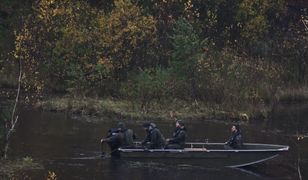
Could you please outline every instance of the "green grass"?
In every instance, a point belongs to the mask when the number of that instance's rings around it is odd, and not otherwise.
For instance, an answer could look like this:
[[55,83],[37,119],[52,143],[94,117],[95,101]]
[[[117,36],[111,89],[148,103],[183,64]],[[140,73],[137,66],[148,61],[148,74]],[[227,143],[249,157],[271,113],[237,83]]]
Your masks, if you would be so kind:
[[15,173],[22,170],[26,170],[43,169],[44,167],[40,164],[39,163],[27,160],[28,161],[22,160],[0,160],[0,165],[1,163],[0,170],[0,180],[1,178],[8,179],[14,179]]
[[231,110],[226,106],[209,104],[205,102],[192,102],[175,99],[171,100],[157,101],[153,101],[144,108],[141,102],[136,100],[128,100],[109,98],[100,99],[88,98],[57,97],[37,102],[36,107],[44,110],[59,111],[63,111],[83,115],[96,116],[98,117],[106,115],[130,119],[152,119],[171,120],[170,113],[171,111],[175,112],[176,116],[181,119],[191,119],[214,120],[242,120],[242,115],[245,114],[249,117],[256,113],[257,109],[252,106],[245,106],[249,108],[239,110],[234,108]]
[[301,87],[299,88],[292,88],[284,89],[279,92],[279,101],[282,102],[299,102],[308,101],[308,87]]

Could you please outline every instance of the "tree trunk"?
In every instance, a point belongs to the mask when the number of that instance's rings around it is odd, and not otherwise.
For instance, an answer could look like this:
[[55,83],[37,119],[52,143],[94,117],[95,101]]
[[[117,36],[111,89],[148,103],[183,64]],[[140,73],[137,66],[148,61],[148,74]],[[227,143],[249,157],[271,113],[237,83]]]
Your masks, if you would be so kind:
[[7,128],[6,135],[4,150],[4,159],[7,159],[8,157],[8,152],[9,148],[10,138],[15,128],[16,124],[18,120],[18,115],[16,115],[17,104],[18,104],[20,92],[21,85],[22,71],[21,60],[19,60],[19,72],[18,83],[18,87],[15,101],[14,106],[12,111],[11,120],[6,127]]

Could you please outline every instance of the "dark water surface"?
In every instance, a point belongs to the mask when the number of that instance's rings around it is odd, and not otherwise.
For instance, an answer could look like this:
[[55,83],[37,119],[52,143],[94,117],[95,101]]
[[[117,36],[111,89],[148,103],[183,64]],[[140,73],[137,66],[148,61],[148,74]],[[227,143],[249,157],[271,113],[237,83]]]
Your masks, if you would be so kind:
[[[12,156],[19,158],[29,156],[43,164],[45,169],[22,172],[16,176],[18,180],[26,177],[29,179],[46,179],[49,171],[49,173],[55,173],[58,179],[112,179],[153,180],[162,179],[193,180],[197,179],[222,180],[227,179],[231,180],[262,179],[298,179],[297,167],[298,153],[300,156],[300,162],[303,179],[308,179],[308,138],[298,141],[295,136],[296,132],[306,133],[307,129],[308,105],[304,106],[293,105],[293,109],[288,106],[279,106],[273,115],[273,120],[269,122],[243,124],[244,140],[247,142],[281,144],[290,145],[290,152],[262,164],[256,165],[243,169],[237,169],[225,168],[217,169],[205,168],[201,166],[194,166],[187,164],[176,164],[170,163],[166,164],[158,162],[142,162],[109,158],[100,159],[100,147],[99,142],[100,138],[104,136],[110,127],[114,127],[119,120],[108,120],[108,122],[97,121],[93,122],[87,121],[83,118],[72,118],[64,113],[46,112],[41,112],[30,110],[24,110],[20,116],[20,123],[13,139],[12,146],[13,151]],[[230,124],[217,121],[197,121],[191,120],[185,122],[188,129],[188,141],[203,141],[207,138],[211,142],[224,142],[230,134]],[[142,122],[136,122],[132,120],[124,122],[136,132],[139,140],[142,140],[145,134],[141,126]],[[156,123],[166,137],[170,137],[172,133],[174,125],[172,121],[168,122],[163,122],[157,121]],[[290,118],[293,123],[289,123]],[[301,126],[297,125],[300,121]]]

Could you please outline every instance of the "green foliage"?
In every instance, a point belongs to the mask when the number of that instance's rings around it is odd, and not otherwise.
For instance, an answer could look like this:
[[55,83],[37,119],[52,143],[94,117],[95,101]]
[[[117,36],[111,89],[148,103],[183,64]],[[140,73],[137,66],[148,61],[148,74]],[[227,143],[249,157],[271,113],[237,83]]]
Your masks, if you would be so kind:
[[63,1],[58,0],[52,1],[42,0],[35,7],[35,12],[29,16],[16,38],[15,57],[23,60],[25,65],[24,86],[27,89],[34,89],[41,92],[45,86],[54,87],[62,87],[66,90],[79,93],[92,90],[88,87],[99,88],[104,88],[105,84],[101,84],[108,79],[125,79],[129,69],[146,66],[149,58],[147,50],[155,43],[155,22],[152,17],[142,15],[141,9],[128,1],[119,0],[115,2],[115,7],[108,15],[91,7],[86,2],[76,1],[72,2],[67,0]]
[[142,106],[146,106],[149,103],[154,99],[158,100],[169,97],[172,86],[172,84],[170,81],[170,73],[168,70],[164,70],[160,68],[156,69],[147,69],[143,70],[139,73],[134,75],[132,75],[131,81],[128,82],[123,85],[121,90],[122,94],[126,97],[128,97],[141,100],[142,104]]
[[19,27],[21,19],[21,16],[28,13],[31,7],[31,1],[9,0],[1,0],[0,3],[0,72],[2,69],[5,74],[10,76],[11,73],[14,72],[15,64],[12,62],[10,57],[12,52],[14,48],[14,42],[15,38],[14,34],[15,30],[21,28]]
[[[82,0],[73,1],[67,0],[40,0],[33,4],[33,10],[25,5],[25,11],[17,18],[9,18],[4,22],[0,22],[0,38],[5,39],[4,43],[0,41],[0,49],[6,53],[1,52],[0,65],[7,65],[3,69],[7,72],[12,72],[8,65],[16,63],[7,57],[8,51],[5,45],[9,39],[4,35],[9,32],[12,36],[16,28],[15,46],[13,54],[15,59],[22,59],[24,68],[23,87],[27,90],[54,90],[79,95],[121,96],[140,99],[146,104],[154,99],[168,98],[191,99],[200,99],[218,103],[228,102],[236,104],[239,100],[262,103],[273,96],[278,88],[284,84],[307,84],[307,35],[300,27],[300,20],[307,15],[307,11],[289,11],[285,0],[221,0],[217,1],[207,0],[172,0],[168,1],[164,0],[151,1],[131,0],[86,1]],[[0,2],[1,7],[11,7],[14,3],[21,4],[20,0]],[[18,26],[7,28],[7,20],[22,23]]]
[[13,1],[15,0],[4,0],[2,1],[3,5],[9,5],[16,2]]
[[278,41],[275,45],[274,51],[277,56],[274,56],[274,60],[283,66],[283,79],[287,84],[292,83],[297,85],[300,84],[307,84],[308,80],[308,33],[299,30],[298,31],[299,27],[290,27],[288,34],[289,35],[291,34],[292,39],[288,36],[285,36]]
[[159,59],[157,65],[161,67],[167,67],[170,65],[171,57],[172,46],[172,42],[167,37],[173,34],[173,27],[178,18],[184,18],[182,17],[193,16],[190,12],[191,1],[189,0],[180,1],[176,0],[158,0],[154,1],[150,0],[135,0],[145,11],[145,13],[152,15],[157,22],[156,24],[157,34],[157,42],[158,42],[157,46],[153,49],[156,54],[157,58]]
[[[281,83],[280,73],[282,68],[277,64],[268,64],[264,58],[252,59],[248,56],[244,54],[239,54],[230,48],[218,49],[210,45],[204,41],[202,51],[193,51],[196,49],[201,48],[200,44],[192,39],[197,39],[193,33],[186,33],[186,36],[178,36],[180,46],[175,46],[179,48],[179,56],[174,61],[173,72],[176,72],[177,78],[177,84],[179,87],[174,89],[181,89],[175,94],[186,93],[181,95],[182,98],[188,95],[198,99],[203,99],[211,102],[238,105],[240,106],[243,102],[255,103],[260,102],[264,102],[266,98],[273,96],[277,90],[277,86]],[[187,57],[181,61],[180,57]],[[186,86],[190,83],[190,87]],[[192,32],[190,30],[186,32]],[[185,78],[180,80],[179,78]]]
[[[101,17],[99,21],[102,32],[101,36],[103,52],[101,57],[103,61],[110,64],[113,70],[115,78],[122,80],[126,78],[128,70],[140,67],[142,68],[147,67],[148,64],[147,59],[150,58],[147,51],[151,52],[151,48],[155,47],[156,39],[156,28],[155,26],[156,22],[152,16],[143,15],[141,8],[132,3],[128,0],[116,0],[114,10],[107,16]],[[156,60],[154,59],[150,59],[151,61]]]
[[202,50],[203,46],[204,46],[206,41],[201,41],[200,38],[194,29],[194,28],[188,21],[184,19],[180,19],[175,25],[174,30],[174,35],[171,37],[173,44],[174,49],[172,53],[173,63],[174,61],[175,66],[178,66],[178,68],[185,68],[181,70],[179,70],[182,75],[186,72],[190,73],[195,70],[194,68],[198,59],[198,57],[196,57],[196,53],[198,56]]
[[174,34],[171,38],[173,43],[174,50],[172,52],[172,61],[171,65],[172,69],[177,77],[184,78],[187,83],[191,85],[191,95],[195,97],[196,83],[196,75],[198,67],[198,64],[200,60],[206,45],[207,45],[207,40],[201,40],[201,39],[196,32],[193,27],[186,19],[181,19],[176,22],[174,29]]
[[272,24],[277,21],[282,17],[284,17],[286,7],[285,0],[263,0],[259,1],[243,0],[239,5],[239,9],[237,13],[236,18],[239,27],[241,27],[241,36],[244,38],[249,39],[249,41],[254,41],[259,40],[265,37],[270,31],[272,27],[271,26],[277,24]]

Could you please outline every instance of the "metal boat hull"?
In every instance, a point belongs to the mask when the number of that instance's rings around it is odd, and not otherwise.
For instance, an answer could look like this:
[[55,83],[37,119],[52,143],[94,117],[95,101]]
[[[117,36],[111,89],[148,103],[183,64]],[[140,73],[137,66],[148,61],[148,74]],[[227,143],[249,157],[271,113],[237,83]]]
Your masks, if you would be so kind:
[[147,150],[139,148],[131,149],[120,148],[119,150],[121,158],[127,158],[136,160],[149,161],[154,161],[158,160],[161,162],[170,162],[180,164],[186,164],[199,165],[209,167],[240,167],[258,163],[268,160],[275,157],[284,152],[288,151],[289,147],[281,145],[257,144],[244,144],[243,149],[224,149],[224,143],[187,143],[187,147],[183,149],[153,149]]

